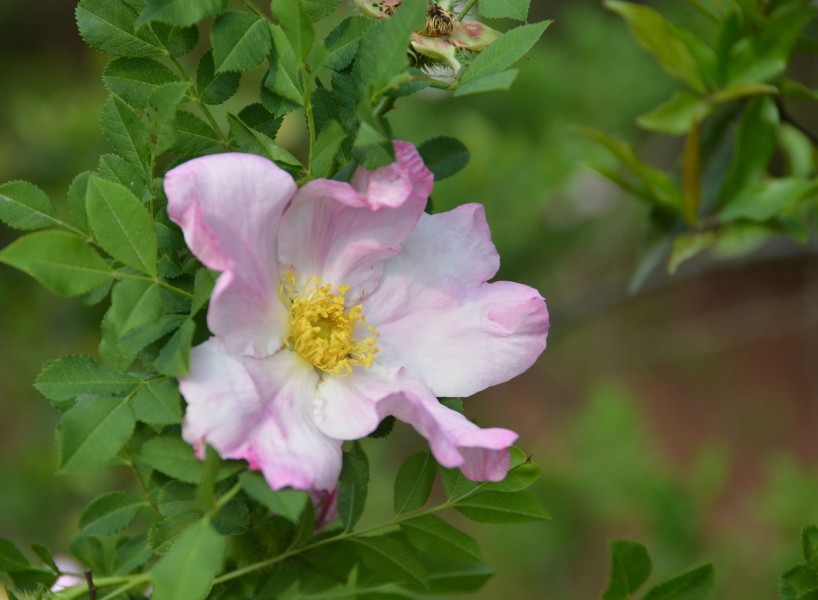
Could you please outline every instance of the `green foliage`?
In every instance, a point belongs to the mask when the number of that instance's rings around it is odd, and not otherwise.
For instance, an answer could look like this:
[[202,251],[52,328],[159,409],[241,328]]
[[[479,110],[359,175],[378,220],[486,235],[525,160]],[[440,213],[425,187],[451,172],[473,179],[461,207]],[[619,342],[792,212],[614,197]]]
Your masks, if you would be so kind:
[[781,600],[810,600],[818,596],[818,526],[808,526],[803,529],[801,536],[802,551],[805,562],[790,569],[781,576],[779,584],[779,591]]
[[115,534],[123,530],[131,524],[143,507],[147,506],[147,502],[143,499],[130,493],[120,492],[112,492],[103,495],[96,499],[87,507],[80,518],[80,524],[83,534],[93,536],[103,536]]

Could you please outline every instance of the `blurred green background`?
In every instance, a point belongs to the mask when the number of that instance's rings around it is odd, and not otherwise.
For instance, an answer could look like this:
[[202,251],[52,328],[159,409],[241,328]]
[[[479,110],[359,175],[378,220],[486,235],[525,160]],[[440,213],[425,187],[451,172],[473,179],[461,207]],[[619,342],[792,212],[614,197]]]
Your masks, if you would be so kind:
[[[433,197],[438,211],[466,202],[483,202],[504,264],[499,276],[536,286],[548,300],[552,318],[549,347],[537,365],[522,377],[467,400],[467,412],[482,423],[519,430],[521,447],[543,467],[544,477],[535,489],[555,519],[545,524],[498,527],[469,525],[498,573],[478,596],[482,598],[580,599],[601,597],[608,569],[607,541],[625,537],[645,543],[651,550],[656,578],[668,577],[693,564],[712,560],[717,568],[717,598],[767,599],[775,597],[778,574],[799,561],[798,533],[803,524],[818,523],[818,363],[818,262],[811,253],[787,241],[774,241],[737,255],[695,259],[671,279],[659,267],[636,294],[627,293],[645,232],[645,207],[621,194],[585,165],[609,158],[572,128],[585,125],[631,140],[652,164],[672,167],[682,141],[639,132],[632,122],[676,87],[632,41],[623,23],[594,1],[533,0],[530,20],[556,19],[540,44],[531,52],[511,93],[452,99],[438,92],[399,101],[391,119],[397,136],[418,143],[439,134],[463,139],[473,155],[466,170],[437,186]],[[58,416],[31,386],[43,362],[66,354],[96,354],[100,308],[56,298],[16,271],[1,267],[0,282],[0,535],[23,545],[38,541],[64,554],[84,504],[103,491],[131,484],[127,474],[111,471],[80,477],[55,477],[54,429]],[[37,183],[60,203],[73,175],[95,167],[100,154],[109,150],[97,123],[106,92],[99,77],[106,60],[85,47],[76,32],[72,2],[3,0],[0,10],[0,181],[24,179]],[[411,431],[401,427],[389,440],[365,442],[375,462],[368,519],[374,521],[389,511],[392,478],[400,461],[423,444]],[[278,141],[303,155],[303,127],[291,118]],[[242,101],[252,96],[257,81],[245,75]],[[0,224],[0,246],[16,236]]]

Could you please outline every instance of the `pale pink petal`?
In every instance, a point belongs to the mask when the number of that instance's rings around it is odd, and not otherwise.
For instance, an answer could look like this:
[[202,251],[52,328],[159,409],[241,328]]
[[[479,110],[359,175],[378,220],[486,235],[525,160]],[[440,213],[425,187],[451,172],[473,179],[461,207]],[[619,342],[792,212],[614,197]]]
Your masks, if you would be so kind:
[[457,412],[442,405],[425,385],[410,376],[403,370],[389,370],[374,366],[368,369],[358,369],[346,377],[326,378],[319,386],[315,420],[321,431],[334,438],[353,439],[370,434],[384,417],[391,415],[411,425],[428,440],[436,460],[445,467],[459,467],[469,479],[497,481],[503,479],[509,467],[508,449],[518,436],[514,432],[500,428],[482,429]]
[[296,354],[286,350],[269,357],[259,359],[231,354],[216,337],[192,350],[190,374],[180,380],[180,389],[188,405],[183,426],[183,438],[200,453],[206,443],[212,445],[223,458],[248,460],[251,468],[261,470],[273,490],[288,487],[310,491],[331,490],[335,487],[341,466],[341,441],[329,438],[315,427],[312,416],[318,376],[313,368]]
[[290,175],[266,159],[253,155],[233,153],[205,156],[185,163],[168,172],[165,178],[165,189],[168,199],[168,215],[182,228],[187,244],[206,267],[222,272],[212,296],[208,318],[208,326],[233,352],[261,356],[277,351],[284,333],[285,313],[278,298],[279,276],[276,258],[276,237],[282,214],[297,188]]
[[498,262],[482,208],[477,205],[466,205],[447,213],[422,216],[412,234],[405,241],[402,253],[385,261],[379,287],[364,301],[363,311],[368,323],[376,328],[379,334],[377,359],[381,364],[404,366],[410,374],[426,383],[437,396],[466,396],[515,377],[530,367],[545,348],[549,321],[544,300],[534,288],[509,282],[483,283],[496,272]]
[[353,291],[350,300],[356,302],[377,285],[382,261],[400,251],[402,241],[413,229],[426,204],[433,182],[433,176],[425,167],[416,150],[409,144],[395,142],[397,162],[372,172],[359,168],[351,184],[326,180],[314,180],[300,189],[283,219],[278,243],[279,259],[282,269],[295,273],[299,287],[314,275],[333,285],[349,285]]

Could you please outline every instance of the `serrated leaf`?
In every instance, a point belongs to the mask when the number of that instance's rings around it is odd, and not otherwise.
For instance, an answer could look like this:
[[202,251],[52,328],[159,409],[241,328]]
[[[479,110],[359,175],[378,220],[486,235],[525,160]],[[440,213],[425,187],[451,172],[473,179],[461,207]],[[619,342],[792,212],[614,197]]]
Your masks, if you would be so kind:
[[147,542],[147,536],[143,534],[137,536],[118,546],[114,554],[112,566],[114,574],[127,574],[134,571],[149,561],[153,556]]
[[134,329],[148,324],[154,321],[160,316],[162,309],[162,299],[159,286],[149,281],[137,280],[123,280],[115,284],[112,294],[112,319],[117,332],[120,336]]
[[118,58],[109,63],[103,71],[102,79],[109,91],[119,97],[132,106],[138,108],[144,108],[152,91],[158,86],[165,84],[179,81],[179,77],[165,65],[151,58]]
[[[121,156],[114,154],[105,154],[100,157],[98,168],[98,175],[104,179],[121,184],[131,191],[138,198],[143,198],[146,191],[145,176],[144,172],[138,167],[124,160]],[[87,179],[84,186],[83,207],[85,214],[85,218],[87,223],[87,212],[86,203],[88,182]]]
[[[304,100],[304,93],[303,84],[299,75],[299,59],[287,36],[281,28],[270,24],[270,30],[275,50],[270,59],[270,67],[262,83],[263,89],[270,93],[283,99],[296,106],[303,106]],[[267,106],[275,116],[281,116],[285,112],[274,110]]]
[[818,596],[818,570],[805,564],[801,564],[789,570],[782,575],[779,582],[779,592],[782,600],[815,600]]
[[112,492],[103,495],[94,500],[85,510],[80,518],[80,526],[84,535],[95,536],[103,536],[115,534],[123,530],[134,520],[141,509],[148,505],[145,500],[132,494],[123,492]]
[[202,55],[197,69],[196,80],[196,87],[198,96],[204,104],[216,105],[221,104],[233,96],[238,90],[241,74],[237,72],[225,72],[216,74],[212,50],[208,50]]
[[31,234],[22,237],[0,251],[0,261],[29,274],[54,293],[65,296],[79,296],[97,288],[109,281],[113,276],[111,268],[83,239],[72,234],[58,231],[45,231]]
[[161,556],[167,554],[177,540],[188,527],[200,519],[202,515],[198,512],[193,513],[188,513],[178,517],[167,518],[152,525],[148,533],[148,545],[153,554]]
[[118,394],[128,390],[138,383],[137,379],[123,372],[115,371],[97,363],[88,357],[79,355],[64,357],[47,363],[35,381],[34,387],[47,398],[52,401],[61,402],[69,400],[81,395],[93,395],[98,396]]
[[248,508],[244,501],[240,498],[236,497],[231,500],[219,510],[217,514],[213,516],[212,521],[213,528],[222,535],[239,535],[246,532],[249,526],[250,521]]
[[441,480],[448,499],[451,500],[456,500],[461,498],[473,490],[481,483],[472,481],[465,477],[460,469],[446,469],[440,468],[440,474]]
[[157,497],[157,503],[160,514],[167,519],[173,519],[193,514],[200,516],[201,512],[197,498],[197,486],[185,483],[179,481],[171,480],[162,487]]
[[35,230],[60,224],[55,208],[46,194],[38,187],[28,182],[22,181],[14,181],[0,185],[0,219],[8,225],[18,230]]
[[434,515],[423,515],[400,523],[400,527],[407,539],[424,555],[429,554],[466,560],[482,560],[482,556],[476,541],[470,536]]
[[523,490],[528,488],[536,482],[541,476],[541,468],[536,464],[526,460],[523,454],[523,461],[519,464],[514,465],[514,453],[519,450],[512,447],[512,467],[502,481],[496,482],[488,482],[482,487],[487,491],[514,492]]
[[254,68],[262,64],[269,53],[272,43],[270,32],[266,21],[253,14],[242,12],[227,12],[220,15],[213,24],[211,35],[214,62],[217,73],[228,71],[246,71]]
[[310,174],[314,177],[329,177],[332,173],[332,168],[335,161],[335,157],[342,144],[346,138],[346,134],[336,120],[329,120],[321,130],[312,149],[310,160]]
[[453,137],[440,136],[426,141],[417,148],[427,167],[434,175],[436,182],[445,179],[457,173],[467,165],[470,157],[469,151],[461,141]]
[[332,30],[327,36],[325,42],[328,55],[325,64],[327,68],[337,71],[343,70],[350,65],[358,49],[361,38],[372,24],[372,20],[364,17],[352,16],[345,19]]
[[179,424],[182,419],[182,402],[175,379],[162,378],[146,382],[138,391],[132,401],[132,409],[137,420],[153,425],[160,425]]
[[486,565],[472,560],[466,561],[443,557],[435,557],[421,556],[421,563],[428,572],[428,589],[431,594],[470,594],[478,591],[494,575],[494,570]]
[[[178,437],[160,436],[149,440],[143,444],[138,453],[139,460],[164,474],[183,482],[197,484],[201,483],[204,474],[205,464],[196,457],[192,447]],[[242,467],[237,463],[224,463],[217,473],[216,481],[220,481],[236,473]]]
[[146,5],[136,22],[137,28],[151,22],[157,21],[183,27],[192,25],[203,19],[216,16],[224,10],[227,0],[148,0]]
[[102,129],[115,151],[127,161],[140,168],[147,173],[150,162],[150,132],[146,123],[122,100],[115,96],[111,96],[103,108],[100,119]]
[[180,57],[185,55],[192,51],[196,46],[199,40],[199,34],[198,27],[195,25],[184,27],[180,27],[159,22],[155,22],[151,27],[152,30],[162,47],[166,49],[168,53],[175,57]]
[[253,499],[260,503],[274,513],[280,515],[293,523],[297,524],[306,504],[310,501],[307,493],[295,490],[288,489],[276,491],[272,490],[264,478],[258,473],[245,472],[240,475],[239,480],[245,493]]
[[69,186],[67,194],[67,198],[69,209],[77,227],[85,233],[89,232],[88,227],[85,203],[88,180],[93,172],[85,171],[74,178]]
[[713,565],[707,564],[686,572],[668,581],[659,584],[650,589],[642,600],[704,600],[710,595],[715,579]]
[[367,566],[380,573],[395,580],[418,584],[425,588],[427,584],[427,573],[416,557],[416,553],[410,548],[393,538],[384,536],[375,537],[356,537],[351,539]]
[[530,0],[479,0],[479,12],[482,17],[489,18],[509,18],[521,21],[526,21],[528,16]]
[[276,143],[268,136],[250,127],[237,117],[228,113],[227,118],[230,130],[231,138],[242,151],[263,156],[283,166],[296,167],[299,171],[304,168],[299,161],[288,151]]
[[185,156],[202,154],[220,143],[218,136],[212,128],[200,118],[187,111],[181,110],[177,112],[175,125],[176,129],[176,141],[172,151],[178,155]]
[[178,105],[184,100],[190,86],[188,82],[176,82],[162,85],[155,88],[149,96],[146,114],[151,125],[154,138],[153,144],[154,148],[153,152],[155,156],[159,156],[174,146],[176,135],[175,119]]
[[707,90],[696,58],[680,35],[680,30],[668,21],[658,12],[652,8],[615,0],[605,0],[604,6],[624,18],[637,42],[645,49],[654,55],[664,70],[683,81],[694,90],[703,93]]
[[117,454],[129,439],[135,427],[135,420],[126,398],[92,398],[78,403],[64,414],[58,428],[59,467],[61,472],[65,472],[96,468],[108,464]]
[[289,40],[298,60],[304,61],[309,54],[315,40],[315,34],[311,21],[302,4],[301,0],[271,0],[271,11]]
[[339,517],[346,531],[350,531],[361,517],[366,501],[369,478],[369,460],[358,442],[354,442],[350,451],[343,454],[343,465],[338,484],[338,509]]
[[96,177],[91,177],[88,184],[87,208],[89,224],[100,246],[113,257],[128,266],[153,277],[157,276],[157,240],[153,220],[147,210],[127,188],[119,184]]
[[460,76],[458,84],[462,85],[467,82],[505,71],[515,62],[524,56],[539,39],[552,21],[543,21],[517,27],[505,33],[484,50],[478,54],[465,71]]
[[427,8],[425,2],[405,2],[390,18],[378,20],[362,35],[353,69],[353,76],[359,88],[363,89],[368,100],[373,101],[394,81],[395,77],[408,67],[407,49],[411,34],[414,30],[422,28]]
[[611,566],[608,585],[603,595],[603,600],[629,600],[635,596],[635,592],[646,582],[653,568],[646,548],[641,544],[628,541],[618,540],[611,542]]
[[77,7],[76,12],[77,25],[84,41],[94,49],[111,56],[137,57],[158,56],[163,53],[158,42],[148,29],[135,30],[134,23],[137,14],[125,0],[82,0]]
[[154,590],[152,596],[153,600],[202,600],[208,595],[214,578],[221,571],[224,555],[224,538],[215,531],[209,522],[205,519],[194,524],[181,535],[170,550],[150,571],[151,579]]
[[460,97],[472,94],[496,91],[504,91],[509,89],[514,82],[519,72],[517,69],[507,69],[507,70],[472,79],[458,85],[453,94],[454,97]]
[[302,2],[305,10],[311,21],[316,22],[328,16],[333,13],[340,2],[340,0],[303,0]]
[[522,491],[508,493],[493,491],[482,491],[467,497],[456,504],[455,508],[470,519],[480,522],[503,524],[549,520],[550,516],[537,498],[528,492]]
[[399,468],[394,484],[394,510],[397,515],[420,508],[426,503],[432,490],[437,470],[437,464],[429,452],[419,452],[409,457]]
[[179,377],[186,374],[189,370],[190,354],[195,327],[195,323],[191,320],[187,320],[178,329],[162,349],[154,362],[154,365],[158,372],[171,377]]

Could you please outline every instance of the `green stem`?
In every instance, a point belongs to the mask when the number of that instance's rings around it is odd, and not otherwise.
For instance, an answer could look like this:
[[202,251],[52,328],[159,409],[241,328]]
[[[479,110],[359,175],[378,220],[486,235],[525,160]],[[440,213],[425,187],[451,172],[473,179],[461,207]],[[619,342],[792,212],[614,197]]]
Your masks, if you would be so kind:
[[396,526],[405,521],[439,512],[452,507],[464,499],[480,490],[485,483],[477,486],[459,497],[448,500],[442,504],[424,510],[414,511],[398,516],[388,522],[355,532],[343,532],[337,536],[320,540],[297,549],[289,550],[272,558],[249,565],[224,574],[214,580],[214,586],[237,578],[255,571],[268,568],[287,559],[315,548],[342,541],[355,537],[362,536],[384,529]]
[[268,21],[271,21],[269,17],[262,12],[251,0],[243,0],[243,3],[254,12],[261,18]]
[[457,15],[455,18],[455,21],[460,22],[470,11],[474,6],[478,0],[469,0],[461,11]]
[[[102,598],[101,600],[113,600],[121,595],[125,592],[135,587],[149,582],[149,577],[146,573],[124,584],[114,590]],[[97,583],[97,587],[99,587],[100,583]]]
[[[94,580],[94,585],[98,588],[107,587],[122,584],[125,589],[129,589],[143,583],[147,583],[149,579],[148,575],[142,574],[136,576],[130,575],[106,577]],[[65,590],[57,593],[56,597],[60,600],[77,600],[88,594],[87,584],[83,583]],[[102,600],[115,597],[110,594]]]
[[220,497],[211,510],[208,515],[208,518],[212,518],[214,516],[231,500],[241,491],[241,484],[237,483],[230,490]]

